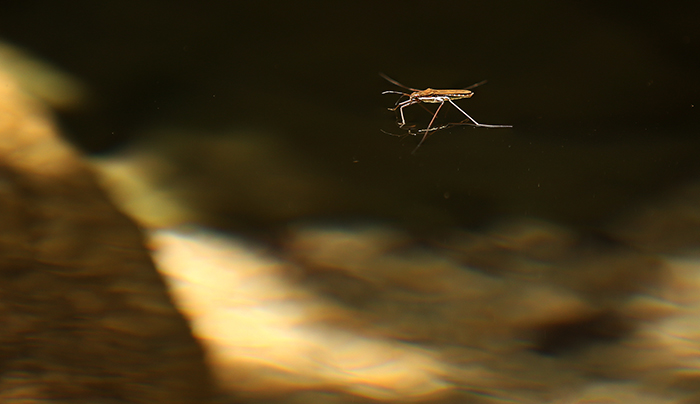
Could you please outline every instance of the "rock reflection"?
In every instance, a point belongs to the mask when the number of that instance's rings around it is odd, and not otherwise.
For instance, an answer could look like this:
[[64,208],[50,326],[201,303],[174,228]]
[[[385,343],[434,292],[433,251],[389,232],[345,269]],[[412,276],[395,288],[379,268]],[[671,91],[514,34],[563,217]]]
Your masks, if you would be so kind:
[[429,349],[360,332],[362,320],[358,313],[326,299],[322,299],[294,283],[289,276],[297,270],[293,265],[271,257],[269,253],[236,240],[201,232],[184,234],[169,232],[155,232],[152,239],[157,249],[156,258],[183,310],[192,319],[195,332],[207,344],[211,361],[218,370],[219,378],[227,389],[263,396],[276,395],[291,391],[313,389],[343,391],[374,399],[416,398],[436,394],[446,389],[449,384],[438,376],[448,371],[435,352]]
[[700,313],[700,261],[651,256],[612,242],[588,239],[548,224],[528,221],[495,226],[482,234],[456,233],[442,244],[421,243],[396,230],[379,226],[350,227],[300,226],[291,228],[279,252],[238,239],[199,230],[185,232],[157,231],[151,234],[157,261],[199,337],[205,341],[211,362],[224,388],[253,401],[293,402],[310,400],[317,402],[405,401],[498,403],[502,402],[563,403],[595,402],[626,403],[658,403],[692,397],[700,366],[697,360],[700,338],[697,323]]

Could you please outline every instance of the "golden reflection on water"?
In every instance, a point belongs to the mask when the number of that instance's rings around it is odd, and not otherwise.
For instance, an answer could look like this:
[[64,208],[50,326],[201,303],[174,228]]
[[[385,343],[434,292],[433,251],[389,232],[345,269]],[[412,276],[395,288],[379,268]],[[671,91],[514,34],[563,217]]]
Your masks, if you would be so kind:
[[156,232],[153,236],[154,245],[158,248],[156,259],[167,275],[170,286],[180,305],[193,322],[195,333],[206,342],[211,360],[219,371],[222,382],[232,390],[275,395],[286,391],[312,388],[342,390],[374,399],[415,398],[436,394],[448,388],[450,384],[440,378],[447,368],[433,351],[410,344],[362,334],[337,324],[357,324],[356,313],[284,281],[287,265],[249,246],[209,234],[180,234],[169,232]]
[[[697,259],[655,259],[629,251],[583,248],[556,227],[522,224],[496,228],[486,235],[467,237],[460,235],[448,247],[421,247],[399,232],[381,227],[334,228],[301,226],[290,230],[286,246],[277,252],[234,238],[200,230],[152,232],[156,262],[166,277],[178,304],[192,321],[195,333],[203,342],[223,388],[252,400],[335,402],[386,402],[663,403],[695,394],[692,386],[700,377],[700,326],[700,266]],[[464,262],[464,257],[478,257],[479,267]]]

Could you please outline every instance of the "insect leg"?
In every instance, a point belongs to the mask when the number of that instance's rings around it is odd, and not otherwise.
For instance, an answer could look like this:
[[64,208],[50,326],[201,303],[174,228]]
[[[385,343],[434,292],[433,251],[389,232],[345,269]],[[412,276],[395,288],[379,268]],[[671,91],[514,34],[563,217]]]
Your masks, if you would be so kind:
[[412,152],[412,154],[414,154],[416,150],[420,147],[430,134],[431,133],[430,129],[443,105],[444,105],[444,101],[442,101],[437,109],[434,114],[433,117],[427,127],[424,135],[420,142]]
[[433,116],[426,129],[428,132],[434,122],[439,112],[443,106],[444,105],[444,101],[442,101],[439,106],[436,110]]
[[448,97],[447,101],[448,101],[457,109],[461,112],[472,122],[474,126],[480,127],[495,128],[508,128],[513,126],[511,125],[497,125],[481,124],[476,121],[469,115],[450,99]]
[[387,94],[398,94],[402,95],[402,97],[399,97],[396,102],[394,108],[388,108],[388,110],[395,111],[400,103],[401,98],[404,96],[405,96],[410,98],[410,94],[398,91],[396,91],[389,90],[381,93],[382,95]]
[[447,100],[457,109],[465,115],[473,124],[477,126],[482,126],[470,116],[456,104],[450,99],[448,98]]
[[388,91],[384,91],[381,93],[382,95],[387,94],[395,94],[408,95],[408,93],[405,93],[400,91],[386,90]]
[[401,118],[401,124],[399,125],[400,129],[406,125],[404,113],[403,111],[405,107],[421,102],[414,99],[410,99],[398,104],[398,106]]
[[388,132],[382,129],[380,129],[380,131],[388,135],[394,136],[397,137],[404,138],[409,135],[415,135],[415,133],[411,133],[410,130],[403,134],[396,134]]

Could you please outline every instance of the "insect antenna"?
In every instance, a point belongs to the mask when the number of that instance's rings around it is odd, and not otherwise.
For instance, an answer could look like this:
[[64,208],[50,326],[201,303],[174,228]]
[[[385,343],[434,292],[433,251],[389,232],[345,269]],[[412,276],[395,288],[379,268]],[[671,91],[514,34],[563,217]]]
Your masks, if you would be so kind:
[[483,81],[473,84],[472,85],[465,88],[463,89],[466,90],[470,90],[472,89],[480,86],[487,83],[487,80],[483,80]]
[[421,90],[413,88],[408,87],[392,79],[384,74],[380,72],[379,75],[386,80],[395,85],[400,87],[414,92],[418,91],[422,91]]

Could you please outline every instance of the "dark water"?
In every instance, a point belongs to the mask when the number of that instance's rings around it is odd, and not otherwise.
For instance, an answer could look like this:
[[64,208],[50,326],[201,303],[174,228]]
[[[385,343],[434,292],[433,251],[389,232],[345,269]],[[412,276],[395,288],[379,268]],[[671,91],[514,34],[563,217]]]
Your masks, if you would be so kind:
[[[631,10],[624,3],[566,2],[355,2],[344,4],[321,2],[100,2],[32,2],[9,6],[0,17],[0,35],[84,80],[94,96],[85,108],[61,116],[71,138],[89,152],[108,153],[161,126],[231,133],[242,130],[267,133],[283,142],[285,151],[344,184],[356,200],[343,204],[323,203],[303,216],[379,217],[422,226],[484,223],[504,215],[532,216],[579,224],[604,221],[638,199],[653,196],[695,176],[698,118],[698,7],[693,1],[660,7],[654,2],[635,2]],[[379,130],[398,132],[391,112],[385,111],[396,99],[379,93],[396,87],[380,79],[380,71],[411,87],[460,88],[488,78],[473,98],[459,104],[480,122],[512,124],[514,129],[491,130],[462,127],[436,132],[415,155],[409,154],[419,139],[389,137]],[[426,125],[429,117],[415,114],[420,124]]]

